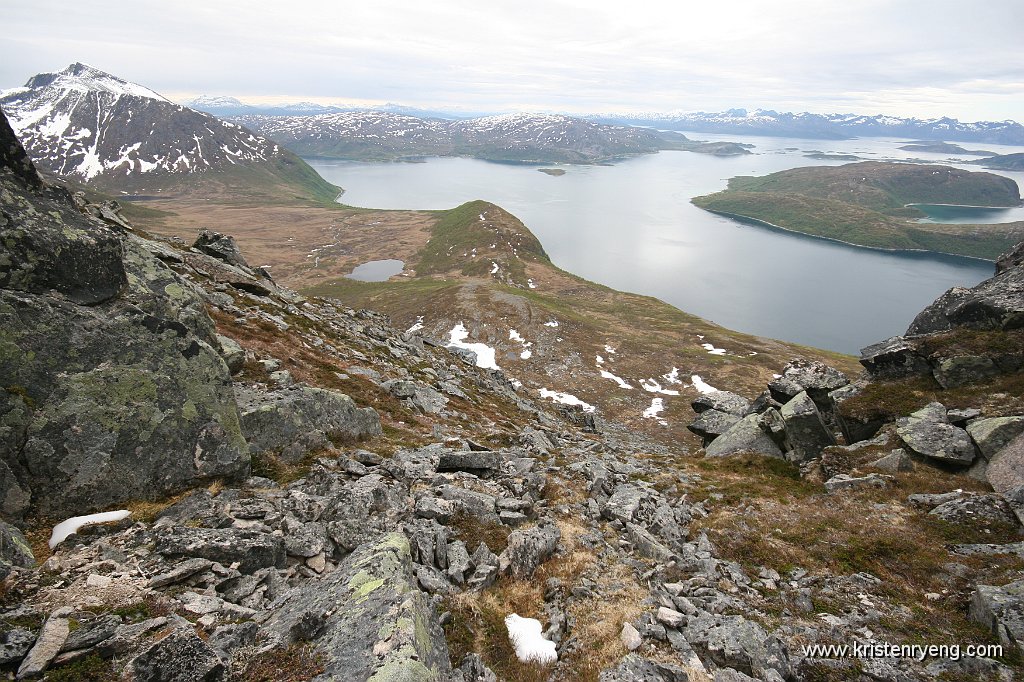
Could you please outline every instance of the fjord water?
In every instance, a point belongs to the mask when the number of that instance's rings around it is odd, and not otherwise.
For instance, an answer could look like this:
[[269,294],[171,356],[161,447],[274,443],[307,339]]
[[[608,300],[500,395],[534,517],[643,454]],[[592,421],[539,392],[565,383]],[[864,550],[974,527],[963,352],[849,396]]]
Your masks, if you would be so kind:
[[[500,164],[468,159],[429,159],[424,163],[370,163],[309,161],[324,178],[346,190],[340,201],[354,206],[401,209],[445,209],[473,199],[486,199],[514,213],[535,233],[556,266],[616,289],[656,296],[672,305],[734,330],[855,354],[864,346],[903,332],[917,313],[951,286],[971,286],[992,275],[994,265],[985,261],[935,254],[871,250],[740,222],[709,213],[689,204],[692,197],[724,189],[728,178],[738,175],[761,175],[795,166],[844,164],[803,157],[809,151],[854,154],[867,159],[905,159],[909,153],[895,148],[905,141],[874,139],[831,141],[778,138],[747,138],[694,134],[693,138],[754,142],[753,155],[723,158],[687,152],[665,152],[628,159],[608,166],[563,166],[566,175],[555,177],[537,171],[537,166]],[[933,162],[950,163],[949,156],[917,153]],[[1003,173],[1021,183],[1021,173]]]

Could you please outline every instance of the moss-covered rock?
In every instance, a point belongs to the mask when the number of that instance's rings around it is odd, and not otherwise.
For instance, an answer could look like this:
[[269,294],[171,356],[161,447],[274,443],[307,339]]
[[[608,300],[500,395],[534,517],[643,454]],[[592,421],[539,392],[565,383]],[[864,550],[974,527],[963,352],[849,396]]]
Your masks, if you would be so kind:
[[417,588],[413,573],[409,541],[400,533],[390,533],[362,545],[332,573],[319,580],[292,591],[264,627],[265,634],[283,646],[302,639],[310,640],[324,665],[323,679],[372,680],[376,682],[422,682],[445,679],[450,670],[448,649],[435,612],[428,596]]
[[246,476],[249,469],[248,450],[240,428],[229,372],[220,356],[213,325],[200,298],[186,282],[153,255],[142,238],[111,229],[100,220],[80,211],[66,191],[45,185],[35,186],[13,167],[0,168],[0,377],[0,496],[3,514],[13,519],[30,512],[56,516],[98,511],[131,499],[163,497],[204,480]]

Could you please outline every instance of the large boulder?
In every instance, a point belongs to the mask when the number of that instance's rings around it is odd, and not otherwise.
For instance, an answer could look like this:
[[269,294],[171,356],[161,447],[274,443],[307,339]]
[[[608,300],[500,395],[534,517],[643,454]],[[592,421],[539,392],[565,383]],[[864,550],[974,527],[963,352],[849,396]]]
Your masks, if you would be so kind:
[[768,433],[761,426],[760,415],[752,414],[740,420],[706,447],[705,451],[707,457],[722,457],[747,452],[757,453],[779,458],[783,458],[783,452]]
[[801,359],[795,359],[786,365],[780,377],[772,381],[769,386],[772,397],[784,405],[804,390],[814,402],[824,409],[830,408],[829,393],[850,383],[845,374],[819,361],[812,361]]
[[978,585],[971,599],[970,608],[970,618],[992,631],[1003,645],[1013,651],[1020,651],[1024,645],[1024,581],[1018,581],[1001,587],[984,585]]
[[19,529],[0,520],[0,580],[4,579],[13,567],[30,568],[35,565],[35,557],[25,537]]
[[992,460],[996,453],[1024,432],[1024,416],[1015,416],[1011,417],[999,417],[975,420],[967,426],[966,430],[977,446],[980,453],[987,460]]
[[686,427],[702,438],[705,447],[716,438],[724,433],[733,425],[740,420],[740,416],[715,409],[708,409],[699,413],[699,417]]
[[241,415],[241,429],[254,454],[271,451],[280,452],[287,461],[299,461],[310,451],[338,440],[351,442],[381,434],[381,419],[373,408],[358,408],[350,397],[337,391],[300,385],[269,391],[237,385],[235,389]]
[[744,416],[749,410],[751,405],[750,401],[737,394],[727,391],[719,390],[701,394],[691,402],[691,408],[699,414],[709,410],[714,410],[738,416]]
[[283,645],[308,640],[325,666],[320,679],[370,680],[399,680],[411,682],[433,682],[450,674],[449,651],[439,622],[428,595],[417,589],[408,540],[400,533],[392,533],[360,546],[334,571],[319,579],[292,589],[276,602],[274,612],[261,628],[268,640]]
[[523,579],[531,577],[538,566],[555,552],[561,535],[559,528],[555,524],[550,523],[536,526],[530,529],[513,531],[508,538],[508,545],[505,551],[499,556],[499,569],[517,579]]
[[909,449],[917,454],[948,463],[963,465],[970,465],[976,457],[974,445],[966,431],[949,423],[946,408],[940,403],[934,402],[908,416],[897,420],[897,433]]
[[[218,353],[214,327],[201,298],[183,280],[149,251],[140,237],[113,231],[98,219],[79,212],[67,191],[27,181],[23,165],[0,167],[0,378],[0,498],[5,516],[17,519],[29,511],[45,516],[69,516],[107,509],[132,499],[159,498],[215,478],[243,478],[249,473],[249,455],[240,427],[228,370]],[[0,148],[11,148],[6,122],[0,128]]]
[[819,456],[823,448],[836,445],[836,439],[826,426],[814,402],[806,391],[802,391],[784,405],[780,412],[785,425],[785,437],[788,451],[786,457],[795,462],[804,462]]

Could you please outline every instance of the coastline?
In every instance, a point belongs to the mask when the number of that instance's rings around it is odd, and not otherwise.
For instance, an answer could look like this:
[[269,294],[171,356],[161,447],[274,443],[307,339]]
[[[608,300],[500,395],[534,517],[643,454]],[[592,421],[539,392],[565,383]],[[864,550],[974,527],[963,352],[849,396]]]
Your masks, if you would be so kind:
[[933,254],[980,261],[994,264],[995,260],[961,254],[925,249],[905,249],[870,246],[847,241],[833,237],[812,234],[778,225],[759,219],[739,214],[718,210],[702,208],[702,210],[742,222],[746,221],[753,224],[805,237],[829,241],[852,247],[877,251],[895,253],[908,253]]

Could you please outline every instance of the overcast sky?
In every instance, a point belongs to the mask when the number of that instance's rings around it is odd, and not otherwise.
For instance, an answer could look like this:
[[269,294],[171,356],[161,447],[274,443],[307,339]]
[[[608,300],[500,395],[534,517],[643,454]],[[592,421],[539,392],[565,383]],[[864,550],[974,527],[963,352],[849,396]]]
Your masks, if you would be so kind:
[[874,113],[927,117],[948,115],[965,120],[1024,120],[1024,0],[899,0],[716,0],[660,2],[637,0],[611,3],[598,0],[348,1],[237,2],[222,0],[92,0],[81,2],[8,0],[3,7],[4,32],[0,42],[0,88],[21,85],[30,76],[81,61],[152,88],[177,101],[198,94],[229,95],[252,101],[388,102],[479,111],[716,111],[737,107],[792,111]]

